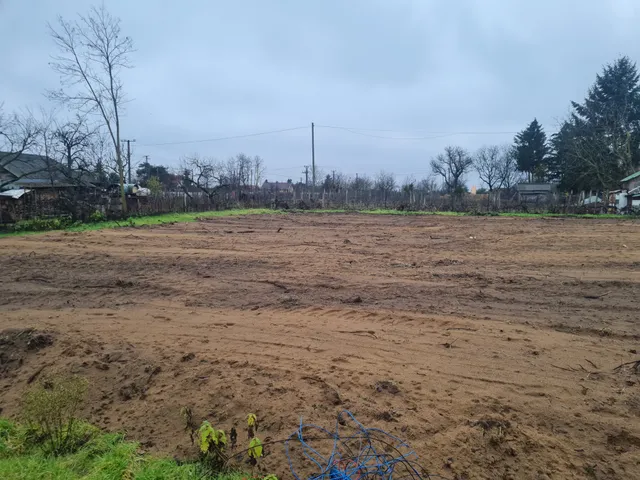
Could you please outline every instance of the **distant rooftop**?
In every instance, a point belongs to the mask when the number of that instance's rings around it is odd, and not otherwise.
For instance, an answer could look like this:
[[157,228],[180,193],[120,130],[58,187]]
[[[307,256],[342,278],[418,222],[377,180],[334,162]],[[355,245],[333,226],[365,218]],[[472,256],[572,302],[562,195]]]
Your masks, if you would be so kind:
[[624,182],[629,181],[640,176],[640,171],[638,171],[622,179],[621,182]]

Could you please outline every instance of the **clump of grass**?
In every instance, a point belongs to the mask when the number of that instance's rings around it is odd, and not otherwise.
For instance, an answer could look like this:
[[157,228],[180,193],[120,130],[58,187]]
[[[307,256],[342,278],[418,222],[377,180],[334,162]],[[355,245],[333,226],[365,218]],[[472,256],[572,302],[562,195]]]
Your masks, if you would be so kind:
[[[133,217],[123,220],[101,221],[97,218],[90,219],[90,223],[68,222],[58,219],[50,219],[43,223],[39,221],[35,224],[38,228],[33,229],[33,223],[20,222],[6,233],[0,232],[0,237],[21,235],[38,233],[43,231],[62,230],[73,232],[89,231],[125,227],[136,227],[178,223],[185,223],[194,222],[200,219],[231,216],[248,215],[277,214],[282,212],[264,208],[262,209],[237,209],[216,211],[181,213],[173,213]],[[17,225],[23,226],[16,228]]]
[[6,446],[21,443],[23,434],[28,428],[0,418],[0,478],[20,480],[45,479],[49,480],[112,479],[158,480],[235,480],[252,479],[251,475],[239,473],[222,473],[212,476],[206,468],[198,463],[178,464],[175,460],[144,455],[140,452],[138,443],[125,440],[125,436],[118,434],[95,434],[81,447],[76,452],[58,456],[48,455],[41,445],[31,444],[20,451],[12,450]]
[[79,376],[64,376],[58,375],[45,378],[25,393],[23,401],[23,416],[30,429],[26,439],[43,445],[46,453],[57,455],[71,452],[79,447],[90,433],[78,422],[77,415],[85,400],[87,391],[87,381]]

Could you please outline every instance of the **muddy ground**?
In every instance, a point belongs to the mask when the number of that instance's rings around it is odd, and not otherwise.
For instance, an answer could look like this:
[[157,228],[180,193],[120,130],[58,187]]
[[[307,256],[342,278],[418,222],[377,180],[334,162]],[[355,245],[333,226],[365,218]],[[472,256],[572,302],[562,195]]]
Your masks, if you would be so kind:
[[[0,370],[0,406],[4,416],[19,413],[19,399],[27,384],[52,371],[71,371],[90,379],[90,401],[84,413],[91,422],[110,430],[125,431],[146,450],[187,458],[196,455],[179,410],[189,405],[197,422],[206,417],[221,428],[242,427],[246,413],[255,412],[261,420],[259,433],[263,439],[283,439],[296,429],[300,418],[333,429],[337,412],[348,408],[364,425],[379,427],[410,441],[428,470],[452,479],[623,479],[640,478],[640,375],[630,365],[614,371],[614,367],[640,358],[640,223],[621,220],[291,214],[211,219],[195,223],[77,233],[55,233],[0,239]],[[282,448],[273,445],[261,468],[288,477]]]

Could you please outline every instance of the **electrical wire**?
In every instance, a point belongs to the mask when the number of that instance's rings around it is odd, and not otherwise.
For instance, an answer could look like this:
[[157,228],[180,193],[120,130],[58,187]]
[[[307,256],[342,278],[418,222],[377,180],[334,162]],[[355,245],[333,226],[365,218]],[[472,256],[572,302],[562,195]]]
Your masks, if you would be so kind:
[[160,146],[177,145],[199,143],[213,142],[227,140],[245,138],[266,135],[286,132],[304,129],[308,129],[310,126],[301,126],[299,127],[295,127],[276,130],[253,133],[240,135],[221,137],[197,140],[186,141],[168,142],[148,144],[141,144],[140,146],[148,147],[155,146]]
[[433,132],[428,136],[405,137],[385,136],[365,133],[361,130],[382,131],[393,131],[391,130],[386,130],[364,129],[336,126],[324,125],[316,125],[316,127],[347,131],[353,134],[375,138],[397,140],[425,140],[442,138],[461,135],[498,135],[515,134],[519,132],[507,131],[484,132],[478,131],[447,132]]
[[[441,138],[460,135],[492,135],[515,134],[519,132],[505,131],[471,131],[449,132],[431,132],[429,135],[408,137],[387,136],[363,133],[367,131],[394,132],[398,130],[374,129],[336,126],[332,125],[315,125],[315,127],[346,131],[353,134],[374,138],[398,140],[425,140]],[[245,138],[281,133],[299,130],[308,129],[310,126],[301,126],[268,131],[246,134],[194,140],[140,144],[143,147],[164,146],[203,143]]]

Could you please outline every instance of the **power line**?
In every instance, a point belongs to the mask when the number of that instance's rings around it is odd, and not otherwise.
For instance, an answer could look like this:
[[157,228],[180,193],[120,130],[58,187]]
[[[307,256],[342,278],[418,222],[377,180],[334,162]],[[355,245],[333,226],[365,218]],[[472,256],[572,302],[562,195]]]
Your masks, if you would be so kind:
[[[460,132],[438,133],[434,132],[429,136],[407,137],[398,137],[369,134],[358,130],[368,130],[366,129],[357,129],[346,127],[323,125],[316,125],[316,127],[340,130],[346,131],[358,135],[375,138],[398,140],[425,140],[441,138],[460,135],[494,135],[515,134],[519,132],[507,131],[484,132],[478,131]],[[394,131],[392,130],[379,130],[382,131]]]
[[[493,135],[514,134],[519,133],[514,131],[470,131],[448,132],[431,132],[427,135],[423,136],[405,137],[387,136],[365,133],[365,131],[394,132],[399,130],[374,129],[328,125],[313,125],[316,127],[346,131],[353,134],[374,138],[398,140],[424,140],[441,138],[460,135]],[[247,134],[194,140],[145,144],[140,145],[146,147],[191,144],[212,142],[244,138],[295,131],[310,128],[306,126],[288,128]]]
[[221,137],[206,139],[187,141],[168,142],[151,144],[146,144],[140,145],[146,147],[155,146],[178,145],[185,144],[200,143],[211,142],[234,139],[244,138],[279,133],[304,129],[308,129],[308,126],[302,126],[298,127],[288,128],[283,129],[261,132],[240,135]]

